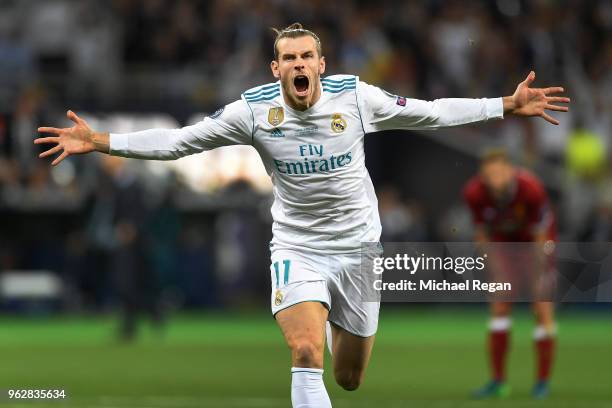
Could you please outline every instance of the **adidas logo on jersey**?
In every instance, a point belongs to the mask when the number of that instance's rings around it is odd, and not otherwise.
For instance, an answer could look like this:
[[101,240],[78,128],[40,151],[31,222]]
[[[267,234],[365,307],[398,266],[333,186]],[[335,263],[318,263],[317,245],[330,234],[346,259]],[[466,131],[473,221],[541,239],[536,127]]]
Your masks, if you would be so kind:
[[284,133],[278,128],[273,128],[275,129],[272,129],[270,136],[276,138],[280,138],[285,137]]

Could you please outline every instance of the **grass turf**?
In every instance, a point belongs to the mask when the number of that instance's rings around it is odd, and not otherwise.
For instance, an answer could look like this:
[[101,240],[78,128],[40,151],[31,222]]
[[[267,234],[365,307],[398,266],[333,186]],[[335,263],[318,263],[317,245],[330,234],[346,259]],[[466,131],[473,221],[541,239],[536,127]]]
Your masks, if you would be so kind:
[[[133,344],[122,344],[114,340],[115,322],[109,318],[0,319],[0,389],[19,389],[64,388],[70,397],[66,401],[36,402],[31,400],[15,402],[0,396],[0,407],[93,407],[97,408],[290,407],[289,353],[273,320],[265,314],[247,315],[217,315],[179,316],[171,321],[163,337],[158,337],[150,330],[143,330],[141,338]],[[434,311],[419,309],[382,312],[377,340],[365,383],[357,392],[345,392],[334,383],[329,359],[325,379],[334,407],[488,407],[492,402],[472,401],[468,396],[471,390],[483,384],[487,377],[484,343],[485,312],[452,312],[447,308]],[[612,327],[608,318],[580,314],[560,316],[560,337],[550,399],[535,402],[529,395],[534,373],[531,317],[523,312],[516,315],[509,367],[509,381],[513,390],[510,399],[494,402],[497,407],[612,407]]]

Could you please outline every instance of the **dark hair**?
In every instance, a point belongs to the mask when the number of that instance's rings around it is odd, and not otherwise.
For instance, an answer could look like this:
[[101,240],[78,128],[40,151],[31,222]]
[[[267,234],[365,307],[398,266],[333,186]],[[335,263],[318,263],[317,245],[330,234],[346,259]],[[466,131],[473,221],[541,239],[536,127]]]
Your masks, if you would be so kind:
[[272,27],[272,29],[276,35],[276,38],[274,44],[274,59],[278,61],[278,50],[277,45],[279,41],[284,38],[299,38],[304,36],[308,36],[312,37],[315,41],[316,47],[319,57],[323,56],[322,55],[322,51],[321,42],[318,36],[313,32],[309,30],[303,28],[301,23],[296,22],[287,27],[280,30]]

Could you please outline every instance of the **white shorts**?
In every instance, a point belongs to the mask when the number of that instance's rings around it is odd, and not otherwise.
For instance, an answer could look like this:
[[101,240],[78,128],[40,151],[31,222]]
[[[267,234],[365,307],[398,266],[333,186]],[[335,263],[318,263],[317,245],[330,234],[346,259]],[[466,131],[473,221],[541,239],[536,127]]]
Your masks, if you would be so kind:
[[380,301],[365,301],[362,296],[364,280],[360,272],[361,258],[361,253],[334,255],[328,255],[288,249],[272,250],[271,261],[271,278],[272,282],[271,307],[273,315],[284,309],[299,303],[310,301],[320,302],[328,308],[329,312],[328,320],[348,332],[361,337],[368,337],[373,335],[377,332]]

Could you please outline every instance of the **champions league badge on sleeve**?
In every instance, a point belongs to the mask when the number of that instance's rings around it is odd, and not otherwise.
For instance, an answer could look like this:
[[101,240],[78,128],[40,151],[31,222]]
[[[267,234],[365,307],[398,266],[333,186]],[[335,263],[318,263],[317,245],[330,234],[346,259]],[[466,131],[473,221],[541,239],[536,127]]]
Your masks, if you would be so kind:
[[406,106],[406,98],[401,96],[398,96],[396,102],[397,105],[402,106]]

